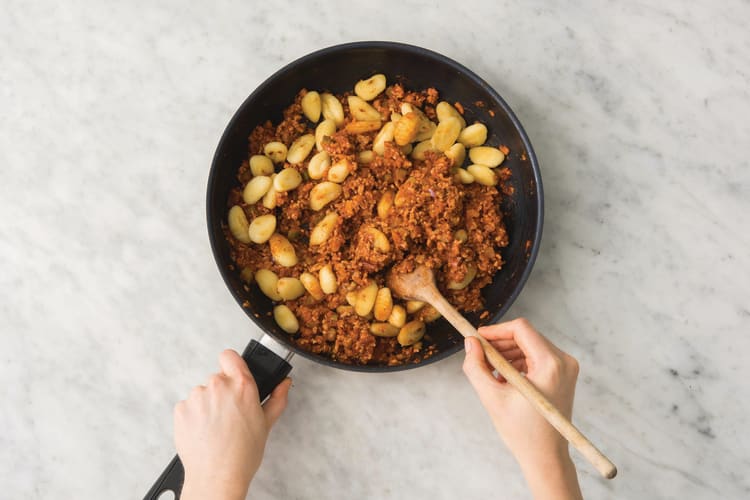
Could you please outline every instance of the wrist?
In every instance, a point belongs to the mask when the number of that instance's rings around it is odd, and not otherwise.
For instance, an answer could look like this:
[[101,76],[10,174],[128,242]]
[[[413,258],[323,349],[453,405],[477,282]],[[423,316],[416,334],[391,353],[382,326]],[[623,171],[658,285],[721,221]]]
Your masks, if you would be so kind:
[[572,463],[569,452],[568,443],[563,439],[555,439],[550,441],[546,441],[544,445],[533,443],[524,447],[523,449],[513,453],[522,470],[531,472],[535,469],[539,468],[544,469],[553,468],[558,469],[567,466]]
[[582,499],[576,469],[568,451],[567,442],[565,447],[547,451],[543,453],[530,454],[518,460],[520,467],[535,499]]
[[249,484],[243,487],[242,485],[230,483],[216,478],[208,479],[191,478],[186,473],[186,477],[183,487],[182,492],[180,496],[181,500],[245,500]]

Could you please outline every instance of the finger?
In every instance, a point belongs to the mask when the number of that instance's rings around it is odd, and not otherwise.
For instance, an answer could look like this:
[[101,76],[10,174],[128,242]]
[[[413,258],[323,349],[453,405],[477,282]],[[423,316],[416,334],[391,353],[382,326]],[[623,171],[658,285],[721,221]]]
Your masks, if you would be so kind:
[[525,318],[520,318],[515,320],[480,329],[482,336],[488,339],[504,339],[513,338],[521,350],[523,351],[527,358],[546,354],[555,350],[554,346],[546,340],[546,338],[536,331],[530,323]]
[[269,429],[272,427],[283,412],[287,405],[288,393],[292,382],[292,378],[285,378],[272,392],[267,401],[263,404],[263,409]]
[[511,362],[511,365],[518,371],[522,373],[527,373],[528,371],[527,363],[525,358],[520,358],[522,359],[517,359]]
[[218,372],[220,373],[215,373],[210,376],[204,385],[204,387],[214,387],[218,385],[223,381],[227,379],[227,376],[222,372]]
[[173,418],[176,422],[177,419],[182,417],[185,413],[187,409],[187,402],[184,400],[180,400],[175,405],[173,411]]
[[206,391],[207,387],[204,385],[198,385],[194,387],[193,387],[190,392],[187,399],[188,401],[195,398],[199,397]]
[[476,391],[481,397],[497,386],[497,381],[492,374],[492,369],[488,364],[485,358],[484,352],[478,339],[468,336],[465,340],[465,348],[466,352],[463,367],[463,371]]
[[192,406],[201,405],[207,393],[207,387],[204,385],[197,385],[192,388],[188,394],[184,401],[184,405],[186,409]]
[[228,348],[222,352],[219,357],[219,361],[222,372],[231,378],[239,378],[248,377],[253,378],[245,362],[237,352]]
[[522,350],[518,347],[509,350],[501,351],[500,352],[505,359],[509,361],[513,361],[519,359],[524,358],[524,354]]
[[508,340],[487,340],[499,351],[504,351],[509,350],[515,348],[519,348],[516,342],[513,338]]
[[509,326],[512,322],[505,322],[478,328],[478,332],[486,339],[489,341],[494,341],[515,342],[513,338],[513,328]]

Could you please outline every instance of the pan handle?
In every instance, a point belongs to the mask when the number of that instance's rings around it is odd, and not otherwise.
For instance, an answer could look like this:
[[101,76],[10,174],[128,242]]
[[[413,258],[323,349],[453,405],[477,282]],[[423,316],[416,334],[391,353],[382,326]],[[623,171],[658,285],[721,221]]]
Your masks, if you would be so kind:
[[[248,345],[242,355],[255,380],[258,389],[261,402],[265,401],[275,387],[285,379],[293,367],[288,363],[289,355],[284,358],[256,340],[252,340]],[[143,500],[157,500],[162,493],[171,490],[179,500],[184,481],[184,469],[179,457],[175,456],[170,462],[145,496]],[[271,339],[266,337],[262,340]]]

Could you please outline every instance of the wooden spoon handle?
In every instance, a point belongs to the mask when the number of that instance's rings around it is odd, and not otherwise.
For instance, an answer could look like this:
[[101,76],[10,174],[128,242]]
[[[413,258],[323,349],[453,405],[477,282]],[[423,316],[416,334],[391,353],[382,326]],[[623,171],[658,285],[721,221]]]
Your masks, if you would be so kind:
[[428,302],[436,309],[465,337],[473,336],[478,338],[483,348],[486,357],[491,365],[536,408],[539,413],[599,471],[601,475],[608,479],[615,477],[617,470],[614,464],[599,450],[526,378],[522,375],[485,339],[476,330],[438,291],[434,289]]

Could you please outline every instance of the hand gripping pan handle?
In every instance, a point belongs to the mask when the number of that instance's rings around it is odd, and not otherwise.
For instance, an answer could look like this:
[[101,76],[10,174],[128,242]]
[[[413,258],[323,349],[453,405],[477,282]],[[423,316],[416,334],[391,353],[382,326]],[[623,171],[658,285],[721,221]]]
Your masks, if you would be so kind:
[[[290,352],[284,349],[281,356],[263,344],[271,345],[276,348],[280,347],[270,336],[264,336],[260,342],[253,340],[249,343],[242,355],[256,382],[261,402],[265,401],[275,387],[281,383],[288,375],[292,367],[287,360],[292,356]],[[184,468],[178,456],[174,456],[162,473],[145,496],[143,500],[157,500],[162,493],[172,490],[176,500],[180,498],[184,480]]]

